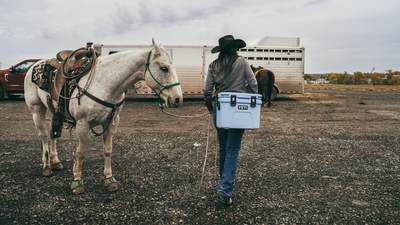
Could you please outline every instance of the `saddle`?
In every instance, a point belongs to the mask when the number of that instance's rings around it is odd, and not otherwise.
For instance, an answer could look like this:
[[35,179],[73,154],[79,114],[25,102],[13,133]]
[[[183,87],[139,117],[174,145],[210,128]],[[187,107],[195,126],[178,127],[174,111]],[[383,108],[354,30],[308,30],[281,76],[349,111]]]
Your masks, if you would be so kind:
[[[47,102],[50,110],[53,114],[52,127],[53,125],[53,137],[61,137],[62,123],[66,122],[74,126],[75,124],[75,119],[70,115],[68,105],[69,107],[69,101],[75,88],[75,84],[79,82],[79,79],[91,71],[95,64],[98,54],[91,46],[94,43],[88,42],[86,48],[81,48],[74,51],[70,50],[64,50],[57,53],[55,58],[46,61],[38,65],[33,69],[32,82],[36,83],[41,89],[46,91],[50,94],[48,97]],[[57,105],[55,108],[52,100],[57,101]]]
[[[69,97],[73,90],[62,90],[68,86],[68,82],[72,79],[79,79],[88,73],[93,66],[88,64],[93,61],[93,56],[90,55],[90,51],[84,49],[74,51],[68,50],[64,50],[57,53],[56,58],[58,62],[58,67],[55,67],[56,69],[51,87],[50,93],[52,98],[58,102],[59,102],[61,93],[65,97]],[[49,62],[51,66],[57,65],[54,59]]]
[[258,74],[258,73],[264,70],[267,70],[264,68],[260,68],[258,69],[257,70],[254,74],[256,78]]

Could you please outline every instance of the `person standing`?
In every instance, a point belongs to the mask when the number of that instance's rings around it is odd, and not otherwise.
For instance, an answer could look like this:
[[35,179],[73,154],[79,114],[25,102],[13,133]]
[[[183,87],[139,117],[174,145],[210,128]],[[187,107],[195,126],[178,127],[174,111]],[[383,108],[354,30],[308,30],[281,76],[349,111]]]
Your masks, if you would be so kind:
[[217,189],[220,198],[224,203],[229,205],[233,203],[232,199],[234,180],[237,168],[237,163],[242,140],[245,129],[225,129],[216,127],[216,113],[217,107],[212,105],[213,98],[212,94],[215,87],[215,96],[222,92],[231,92],[246,93],[246,82],[252,94],[258,91],[257,82],[248,62],[242,57],[238,55],[238,49],[245,47],[246,43],[240,39],[236,39],[231,35],[227,35],[219,38],[219,45],[212,49],[211,53],[219,53],[218,58],[209,65],[205,84],[203,90],[205,104],[212,115],[213,113],[214,124],[217,130],[219,145],[219,173],[221,182]]

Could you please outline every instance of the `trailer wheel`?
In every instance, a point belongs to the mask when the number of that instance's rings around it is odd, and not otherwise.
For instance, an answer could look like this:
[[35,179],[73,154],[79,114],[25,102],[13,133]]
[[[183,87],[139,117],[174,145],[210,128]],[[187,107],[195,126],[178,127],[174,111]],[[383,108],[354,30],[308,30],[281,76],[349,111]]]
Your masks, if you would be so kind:
[[276,99],[277,95],[277,90],[274,86],[271,93],[271,101],[274,101]]
[[[277,89],[274,87],[273,86],[271,93],[271,101],[274,101],[276,99],[277,95]],[[262,92],[262,100],[265,101],[267,100],[267,93],[265,90],[263,94]]]
[[4,90],[2,85],[0,83],[0,100],[4,99]]

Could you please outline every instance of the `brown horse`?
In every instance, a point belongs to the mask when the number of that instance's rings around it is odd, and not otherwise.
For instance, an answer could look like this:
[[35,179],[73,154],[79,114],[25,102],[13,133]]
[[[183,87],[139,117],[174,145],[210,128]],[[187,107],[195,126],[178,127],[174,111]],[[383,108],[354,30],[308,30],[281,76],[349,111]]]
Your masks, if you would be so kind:
[[254,73],[255,73],[256,79],[258,83],[258,93],[262,95],[264,99],[268,102],[268,107],[270,107],[271,101],[271,95],[272,91],[274,91],[275,76],[272,71],[271,71],[260,66],[257,68],[253,67],[251,64],[251,68]]

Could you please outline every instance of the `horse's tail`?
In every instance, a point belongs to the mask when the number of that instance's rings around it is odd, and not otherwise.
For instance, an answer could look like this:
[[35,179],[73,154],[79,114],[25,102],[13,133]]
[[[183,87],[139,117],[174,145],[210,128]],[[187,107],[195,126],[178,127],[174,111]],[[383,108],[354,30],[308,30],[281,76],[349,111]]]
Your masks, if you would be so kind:
[[268,107],[270,107],[271,101],[271,97],[272,89],[274,84],[275,78],[275,77],[271,70],[270,72],[268,69],[267,73],[268,79],[267,85],[268,89],[267,94]]

